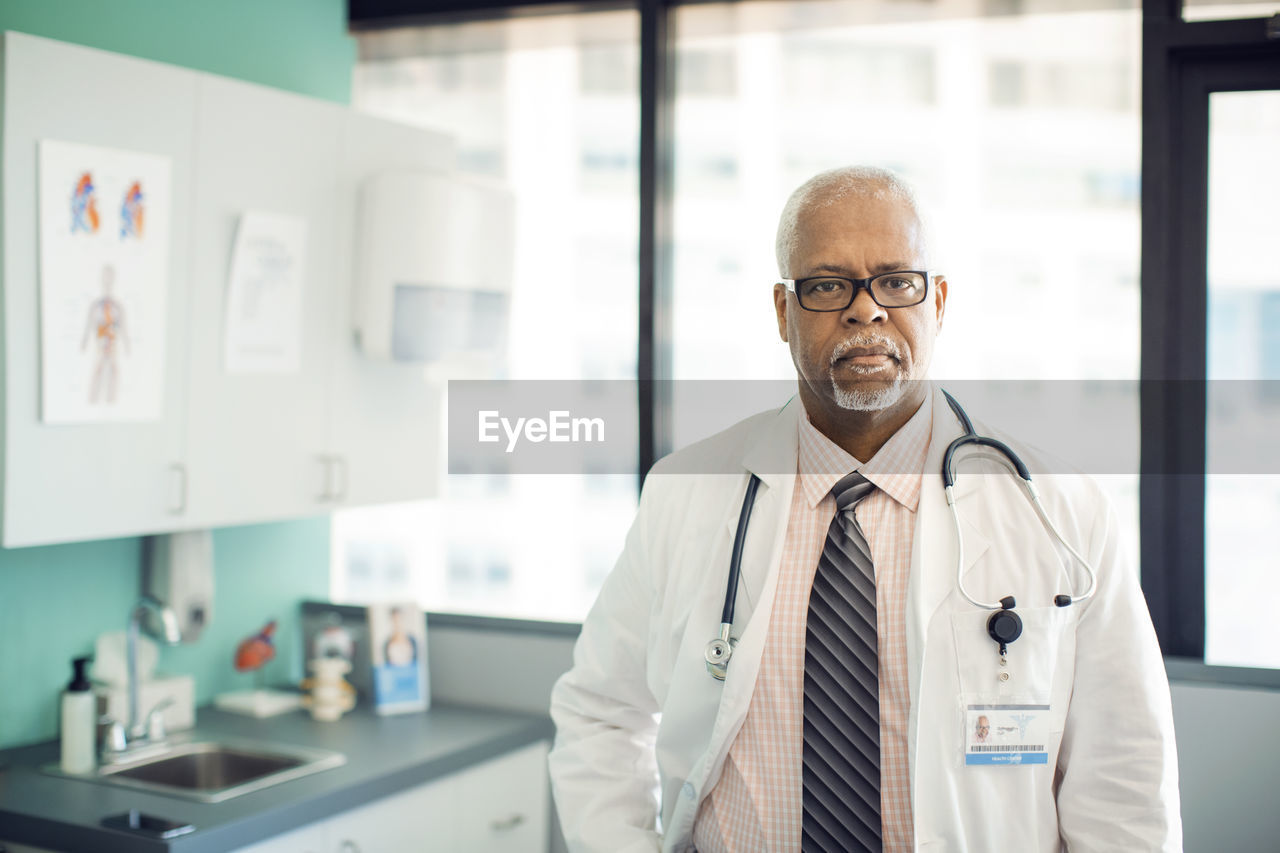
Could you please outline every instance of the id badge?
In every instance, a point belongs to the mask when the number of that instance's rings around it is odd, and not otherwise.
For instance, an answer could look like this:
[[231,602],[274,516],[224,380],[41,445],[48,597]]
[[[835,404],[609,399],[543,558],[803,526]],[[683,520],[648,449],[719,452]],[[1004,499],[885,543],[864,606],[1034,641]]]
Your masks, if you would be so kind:
[[965,712],[966,726],[964,736],[966,765],[1015,765],[1048,763],[1047,747],[1051,717],[1051,706],[1047,704],[968,704]]

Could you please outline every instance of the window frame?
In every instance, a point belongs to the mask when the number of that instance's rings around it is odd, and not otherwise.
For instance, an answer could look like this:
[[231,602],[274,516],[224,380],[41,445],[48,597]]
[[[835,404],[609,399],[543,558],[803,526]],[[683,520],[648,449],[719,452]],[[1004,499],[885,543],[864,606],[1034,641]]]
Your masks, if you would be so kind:
[[[1280,86],[1280,41],[1268,38],[1268,19],[1183,22],[1181,0],[1144,0],[1142,49],[1141,334],[1141,452],[1139,498],[1142,586],[1164,655],[1204,662],[1206,635],[1206,483],[1208,296],[1207,270],[1209,94],[1214,91],[1240,91]],[[1234,673],[1253,669],[1214,666],[1223,680],[1235,683]]]

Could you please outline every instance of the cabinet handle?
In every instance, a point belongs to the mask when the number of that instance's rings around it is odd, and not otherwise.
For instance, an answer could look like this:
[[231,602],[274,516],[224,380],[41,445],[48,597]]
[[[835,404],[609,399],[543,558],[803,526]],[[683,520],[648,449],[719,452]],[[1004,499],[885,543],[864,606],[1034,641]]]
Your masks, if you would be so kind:
[[319,454],[315,457],[322,467],[321,490],[316,499],[320,502],[326,502],[332,499],[333,495],[331,485],[331,474],[333,457],[323,454]]
[[178,463],[170,464],[171,483],[173,479],[173,475],[177,475],[177,501],[170,506],[170,513],[176,515],[185,513],[187,506],[187,490],[188,484],[187,471],[185,465]]
[[512,830],[523,824],[526,819],[524,815],[516,813],[504,818],[491,821],[491,829],[497,832],[504,832]]
[[347,462],[344,456],[332,456],[331,461],[340,473],[339,481],[340,487],[335,491],[330,494],[330,498],[335,501],[343,501],[346,499],[348,490],[348,469]]

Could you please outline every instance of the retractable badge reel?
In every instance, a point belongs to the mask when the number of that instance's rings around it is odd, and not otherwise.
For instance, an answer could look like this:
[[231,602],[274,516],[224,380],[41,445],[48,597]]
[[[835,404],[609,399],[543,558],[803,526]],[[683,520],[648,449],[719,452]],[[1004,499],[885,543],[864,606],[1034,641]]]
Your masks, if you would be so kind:
[[[1006,596],[1000,600],[1001,609],[992,613],[987,622],[987,633],[998,644],[1001,666],[1007,666],[1007,651],[1008,645],[1020,637],[1023,629],[1022,620],[1014,610],[1016,602],[1013,596]],[[1007,680],[1007,673],[1001,673],[1001,680]]]

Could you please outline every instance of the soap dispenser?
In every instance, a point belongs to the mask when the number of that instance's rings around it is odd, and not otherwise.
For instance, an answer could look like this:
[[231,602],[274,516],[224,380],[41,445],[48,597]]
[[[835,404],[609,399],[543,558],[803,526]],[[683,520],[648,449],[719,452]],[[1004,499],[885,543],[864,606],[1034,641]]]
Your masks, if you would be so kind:
[[96,699],[85,671],[91,658],[86,656],[73,659],[74,677],[61,697],[61,768],[65,773],[78,774],[91,773],[95,767]]

